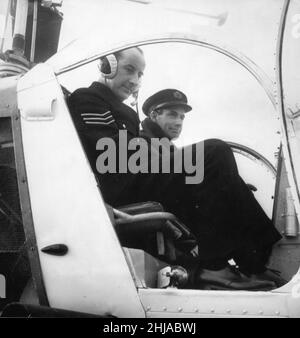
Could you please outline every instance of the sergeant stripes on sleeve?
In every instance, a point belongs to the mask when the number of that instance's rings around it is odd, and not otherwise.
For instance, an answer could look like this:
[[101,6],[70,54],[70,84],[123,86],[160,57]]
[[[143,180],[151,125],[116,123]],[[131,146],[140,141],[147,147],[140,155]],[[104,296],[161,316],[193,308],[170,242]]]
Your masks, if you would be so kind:
[[111,124],[115,122],[115,120],[112,115],[110,111],[108,111],[104,113],[82,113],[81,115],[85,124],[92,124],[107,125]]

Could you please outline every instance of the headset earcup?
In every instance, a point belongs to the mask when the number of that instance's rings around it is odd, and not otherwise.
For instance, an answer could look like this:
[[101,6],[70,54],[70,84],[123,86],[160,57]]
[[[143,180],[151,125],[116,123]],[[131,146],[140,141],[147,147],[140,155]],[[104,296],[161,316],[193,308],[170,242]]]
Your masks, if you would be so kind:
[[105,78],[110,79],[114,78],[117,72],[117,68],[118,64],[117,60],[114,54],[110,54],[102,58],[101,59],[100,71]]

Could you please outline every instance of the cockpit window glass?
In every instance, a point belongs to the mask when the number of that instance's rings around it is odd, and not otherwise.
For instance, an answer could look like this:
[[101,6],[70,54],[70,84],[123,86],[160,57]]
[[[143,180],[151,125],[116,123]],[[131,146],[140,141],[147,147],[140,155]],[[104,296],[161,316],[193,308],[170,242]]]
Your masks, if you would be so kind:
[[[294,0],[289,2],[286,16],[284,21],[283,34],[281,62],[281,69],[282,83],[280,83],[282,89],[283,109],[283,127],[286,130],[287,144],[292,166],[292,172],[293,178],[291,182],[295,181],[295,189],[298,193],[298,198],[300,194],[299,186],[300,182],[300,160],[299,156],[300,150],[300,71],[300,0]],[[300,204],[296,202],[296,207],[299,213]]]
[[[145,118],[140,108],[146,98],[159,90],[166,88],[176,88],[183,91],[188,97],[189,102],[194,109],[186,115],[185,123],[179,144],[189,144],[207,138],[217,137],[234,142],[239,142],[256,149],[265,156],[275,165],[276,161],[274,154],[280,141],[278,133],[280,126],[275,113],[275,109],[263,88],[249,71],[238,63],[227,56],[210,49],[185,43],[162,43],[142,46],[146,62],[146,66],[138,99],[140,118]],[[80,87],[89,86],[93,81],[97,81],[100,76],[97,60],[67,73],[62,74],[58,77],[61,84],[71,92]]]
[[[96,0],[74,1],[63,1],[62,10],[65,14],[62,29],[59,51],[49,62],[56,71],[90,58],[99,56],[103,53],[108,52],[112,49],[131,44],[138,44],[142,41],[151,40],[161,37],[165,39],[167,32],[174,36],[179,32],[205,42],[215,42],[231,48],[247,56],[270,76],[274,75],[274,64],[269,62],[276,49],[276,39],[283,1],[271,0],[258,1],[248,0],[241,1],[233,0],[216,0],[212,1],[202,0],[179,0],[175,1],[157,0],[146,1],[147,3],[120,0],[112,1],[100,1]],[[78,24],[78,17],[84,24]],[[112,16],[116,24],[111,23]]]
[[296,116],[300,114],[300,44],[300,1],[291,1],[288,13],[287,14],[283,45],[282,66],[282,70],[284,98],[286,113]]

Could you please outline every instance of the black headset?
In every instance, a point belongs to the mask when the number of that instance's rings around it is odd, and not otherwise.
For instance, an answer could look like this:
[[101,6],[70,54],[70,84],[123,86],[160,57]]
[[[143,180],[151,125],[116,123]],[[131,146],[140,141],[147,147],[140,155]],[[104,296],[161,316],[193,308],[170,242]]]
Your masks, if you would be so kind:
[[110,54],[110,55],[105,56],[100,59],[99,69],[103,77],[107,79],[111,79],[115,77],[116,73],[117,73],[118,63],[116,56],[114,54]]

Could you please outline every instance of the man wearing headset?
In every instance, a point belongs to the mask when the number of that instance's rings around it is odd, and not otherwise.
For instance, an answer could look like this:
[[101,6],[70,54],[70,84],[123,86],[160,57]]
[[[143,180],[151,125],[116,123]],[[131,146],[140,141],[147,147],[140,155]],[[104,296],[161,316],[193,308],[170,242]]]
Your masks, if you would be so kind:
[[138,116],[134,110],[122,102],[138,91],[145,66],[143,52],[138,48],[132,48],[107,56],[101,60],[101,75],[98,81],[93,82],[89,88],[81,88],[77,90],[69,97],[68,104],[74,121],[86,153],[92,168],[98,178],[100,175],[101,190],[106,202],[114,206],[123,205],[130,203],[132,199],[132,185],[135,180],[135,176],[130,173],[120,173],[116,174],[110,173],[99,175],[96,166],[97,158],[100,152],[96,150],[96,145],[99,139],[105,137],[109,137],[113,139],[118,149],[119,139],[119,130],[126,130],[128,139],[138,136],[140,122]]
[[[258,289],[264,287],[274,287],[282,284],[279,278],[268,273],[265,266],[273,244],[281,237],[267,218],[247,187],[239,177],[233,155],[230,149],[224,142],[217,140],[205,142],[205,176],[202,184],[188,185],[184,184],[183,175],[170,172],[169,174],[137,174],[119,172],[99,174],[95,165],[100,151],[95,148],[99,139],[108,137],[116,143],[118,149],[120,130],[127,130],[128,140],[139,136],[139,119],[135,111],[122,102],[134,94],[139,88],[145,65],[143,53],[139,48],[130,48],[109,56],[102,59],[100,79],[89,87],[76,90],[69,98],[69,108],[91,166],[96,176],[100,179],[101,191],[106,202],[116,207],[125,204],[150,200],[161,202],[168,211],[172,212],[190,226],[199,241],[199,261],[201,268],[196,274],[196,280],[226,289]],[[227,260],[233,256],[238,252],[240,267],[249,274],[250,278],[236,272],[232,272],[227,265]],[[181,95],[177,96],[178,100],[186,100]],[[126,155],[130,158],[130,150]],[[116,154],[118,159],[121,154]]]

